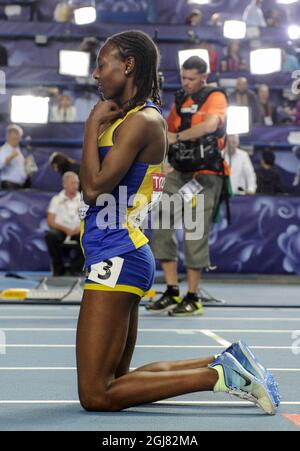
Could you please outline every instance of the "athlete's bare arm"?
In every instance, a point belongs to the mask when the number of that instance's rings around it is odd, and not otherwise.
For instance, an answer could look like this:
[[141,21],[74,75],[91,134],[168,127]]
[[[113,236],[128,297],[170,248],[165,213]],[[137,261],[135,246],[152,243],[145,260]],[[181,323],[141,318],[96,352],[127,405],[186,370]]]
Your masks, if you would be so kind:
[[[101,165],[99,157],[98,144],[99,131],[105,129],[110,121],[114,120],[122,114],[122,113],[113,102],[104,102],[105,105],[100,104],[96,115],[91,115],[86,123],[83,155],[80,174],[83,191],[84,199],[86,203],[91,204],[95,203],[98,196],[104,193],[111,193],[126,174],[135,160],[142,161],[149,164],[158,164],[163,161],[166,144],[164,122],[157,111],[149,112],[146,110],[129,116],[119,129],[115,137],[115,142],[111,150],[109,151]],[[99,111],[103,113],[101,118]]]

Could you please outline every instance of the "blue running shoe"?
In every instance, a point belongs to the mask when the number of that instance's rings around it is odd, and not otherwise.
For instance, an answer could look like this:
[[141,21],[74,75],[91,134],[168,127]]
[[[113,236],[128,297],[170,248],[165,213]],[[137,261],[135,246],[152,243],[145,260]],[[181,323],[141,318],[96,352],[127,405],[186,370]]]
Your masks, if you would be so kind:
[[228,353],[234,356],[245,369],[252,374],[258,379],[263,380],[267,386],[270,393],[277,408],[280,405],[281,397],[278,384],[275,380],[271,372],[264,367],[258,360],[250,349],[248,345],[243,341],[238,341],[240,342],[232,344],[229,348],[224,351],[224,353]]
[[270,415],[276,415],[276,407],[270,394],[268,389],[263,380],[257,379],[254,375],[250,373],[237,361],[233,355],[225,352],[219,356],[216,360],[209,365],[209,367],[214,369],[218,372],[219,378],[214,388],[214,392],[227,393],[238,397],[241,399],[249,401],[259,407],[266,413]]

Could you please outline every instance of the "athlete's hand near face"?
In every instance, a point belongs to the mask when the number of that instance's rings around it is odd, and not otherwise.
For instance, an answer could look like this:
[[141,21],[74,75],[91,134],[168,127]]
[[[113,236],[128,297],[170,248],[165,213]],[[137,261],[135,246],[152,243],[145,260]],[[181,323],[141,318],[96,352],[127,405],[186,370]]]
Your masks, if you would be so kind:
[[118,104],[110,100],[101,102],[100,101],[93,107],[88,118],[86,122],[86,127],[96,129],[99,131],[102,127],[107,125],[114,121],[118,118],[123,116],[124,112],[120,108]]

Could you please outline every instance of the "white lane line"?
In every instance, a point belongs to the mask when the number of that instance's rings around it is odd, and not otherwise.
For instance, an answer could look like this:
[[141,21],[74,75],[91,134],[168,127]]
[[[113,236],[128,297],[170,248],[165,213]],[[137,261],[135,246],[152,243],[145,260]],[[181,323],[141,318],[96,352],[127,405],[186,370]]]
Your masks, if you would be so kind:
[[77,320],[78,318],[78,316],[31,316],[19,316],[15,315],[11,316],[6,315],[4,316],[0,316],[0,320],[17,320],[15,321],[22,320],[65,320],[67,319],[72,320]]
[[76,328],[2,328],[1,326],[0,330],[2,331],[9,332],[7,331],[26,332],[75,332],[76,330]]
[[[194,345],[137,345],[136,348],[162,349],[220,349],[220,346]],[[75,344],[0,344],[0,349],[3,348],[75,348]],[[251,345],[251,349],[270,350],[287,350],[300,351],[300,346],[257,346]]]
[[[255,407],[252,403],[240,401],[170,401],[159,401],[154,403],[148,404],[148,406],[153,405],[162,405],[185,406],[240,406],[251,406]],[[27,404],[31,405],[36,404],[74,404],[78,405],[80,404],[78,400],[0,400],[0,405],[19,404]],[[281,402],[281,406],[300,406],[300,402]],[[138,407],[146,407],[147,404],[143,405]]]
[[[300,330],[296,330],[294,329],[271,330],[257,329],[210,329],[210,331],[217,333],[256,333],[277,334],[290,334],[296,332],[300,332]],[[47,327],[39,328],[5,328],[0,327],[0,329],[6,332],[10,331],[17,332],[75,332],[77,328],[45,328]],[[157,329],[141,328],[138,332],[155,333],[159,332],[164,333],[174,333],[183,334],[198,333],[202,333],[204,329]]]
[[[0,367],[0,371],[75,371],[78,369],[75,367]],[[300,368],[269,368],[269,371],[276,372],[300,372]],[[130,368],[130,371],[133,371],[137,368]]]
[[44,305],[37,306],[39,305],[29,305],[31,304],[25,305],[17,305],[11,306],[5,305],[1,305],[1,301],[0,303],[0,311],[3,310],[18,310],[20,311],[21,309],[25,310],[39,310],[44,311],[49,310],[47,311],[58,310],[56,309],[61,310],[66,309],[69,311],[75,310],[79,310],[80,306],[76,306],[60,305],[55,305],[50,306]]
[[[0,299],[0,310],[18,310],[22,309],[31,310],[52,310],[59,309],[72,310],[76,310],[80,309],[80,304],[76,305],[70,305],[57,303],[56,305],[38,304],[20,304],[16,305],[12,303],[10,305],[6,304],[2,304]],[[220,307],[214,306],[213,311],[221,312],[228,311],[253,311],[257,312],[257,306],[250,307],[236,306]],[[273,306],[261,307],[260,306],[259,311],[264,312],[273,312],[275,308],[278,311],[299,311],[299,307],[296,303],[293,307],[286,307],[282,306],[278,307]],[[144,312],[146,317],[151,315],[147,311],[143,311],[144,307],[143,305],[140,305],[140,309]]]
[[233,344],[223,338],[214,333],[213,331],[209,330],[201,330],[201,333],[208,337],[212,339],[219,344],[225,347],[226,348],[227,348]]
[[77,368],[75,367],[0,367],[0,371],[76,371]]
[[[201,319],[198,318],[197,321],[201,321],[201,323],[208,321],[236,321],[240,322],[243,321],[247,322],[252,321],[259,322],[257,321],[270,322],[300,322],[300,317],[283,317],[278,318],[266,317],[211,317],[207,316],[205,317],[201,317]],[[14,321],[23,320],[77,320],[78,316],[20,316],[12,315],[14,316],[3,315],[5,316],[0,316],[0,320],[16,320]],[[141,320],[147,319],[153,321],[162,320],[166,321],[166,317],[162,318],[158,318],[154,317],[148,318],[141,317]],[[186,318],[189,320],[194,320],[197,318]]]

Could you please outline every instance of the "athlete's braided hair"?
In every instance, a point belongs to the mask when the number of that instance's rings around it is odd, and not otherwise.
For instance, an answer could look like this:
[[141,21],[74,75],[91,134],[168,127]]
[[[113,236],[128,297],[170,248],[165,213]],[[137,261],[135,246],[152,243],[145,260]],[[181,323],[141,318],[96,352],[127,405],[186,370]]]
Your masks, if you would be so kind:
[[139,104],[144,103],[147,99],[151,99],[156,105],[161,106],[161,99],[160,94],[158,69],[160,58],[158,49],[154,42],[146,33],[139,31],[128,31],[116,34],[109,38],[106,42],[114,45],[118,48],[121,59],[124,60],[129,57],[134,57],[135,61],[134,81],[138,89],[137,93],[131,101],[131,105],[135,106]]

